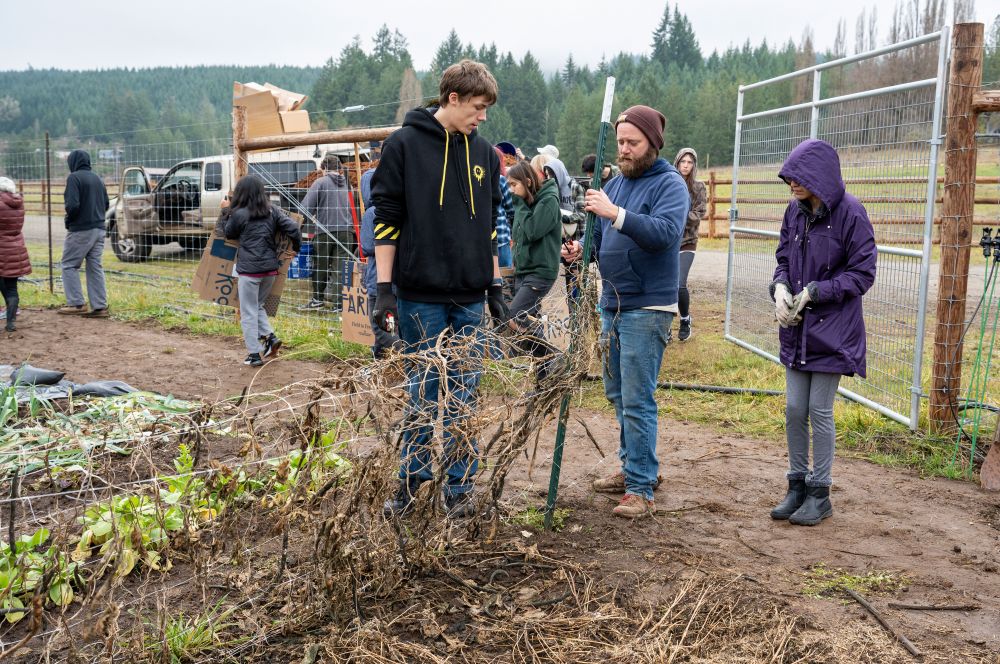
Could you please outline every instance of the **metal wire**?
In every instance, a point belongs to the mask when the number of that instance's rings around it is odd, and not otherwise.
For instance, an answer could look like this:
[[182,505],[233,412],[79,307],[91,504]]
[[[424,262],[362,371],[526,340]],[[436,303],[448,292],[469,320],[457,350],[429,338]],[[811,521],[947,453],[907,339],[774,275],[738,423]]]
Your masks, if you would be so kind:
[[[895,49],[892,62],[887,61],[884,48],[873,54],[871,62],[852,58],[840,65],[824,64],[822,81],[815,80],[813,102],[785,107],[756,103],[754,113],[738,117],[733,201],[736,212],[731,227],[729,284],[727,290],[727,336],[739,345],[774,360],[778,354],[778,342],[768,289],[774,270],[778,234],[789,197],[787,187],[776,175],[790,151],[808,137],[829,141],[839,153],[846,189],[864,204],[875,229],[879,252],[876,283],[864,300],[867,335],[867,379],[843,380],[841,393],[915,428],[920,379],[915,373],[922,353],[923,317],[928,295],[924,267],[930,260],[930,242],[924,242],[932,216],[928,182],[937,177],[936,152],[941,79],[928,86],[927,68],[942,61],[936,52],[923,54],[924,67],[914,67],[908,80],[891,63],[909,59],[908,48],[928,48],[923,42]],[[947,42],[938,34],[938,48]],[[757,84],[742,89],[767,89]]]

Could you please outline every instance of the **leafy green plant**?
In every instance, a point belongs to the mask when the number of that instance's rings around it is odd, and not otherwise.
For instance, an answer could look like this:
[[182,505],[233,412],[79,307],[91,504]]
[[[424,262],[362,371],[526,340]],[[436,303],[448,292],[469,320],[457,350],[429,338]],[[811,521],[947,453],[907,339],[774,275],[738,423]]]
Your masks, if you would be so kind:
[[[168,620],[157,638],[147,637],[146,642],[147,647],[155,656],[153,661],[160,661],[165,648],[171,664],[180,664],[219,647],[231,646],[243,641],[246,637],[223,639],[219,634],[237,623],[227,620],[233,614],[233,607],[221,612],[222,600],[203,613],[193,616],[177,616]],[[157,629],[153,624],[147,624],[150,628]]]
[[[543,529],[544,525],[545,510],[534,507],[530,507],[514,515],[511,520],[514,524],[538,530]],[[570,509],[556,508],[553,513],[553,531],[561,531],[565,526],[571,511]]]
[[[13,547],[6,543],[0,544],[0,606],[4,609],[24,609],[27,598],[33,594],[48,572],[47,596],[56,606],[66,606],[74,600],[74,585],[78,582],[77,563],[69,560],[56,546],[40,549],[49,539],[51,531],[42,528],[29,535],[23,535],[15,540]],[[11,623],[21,620],[26,612],[15,612],[5,613],[5,619]]]
[[829,568],[822,562],[812,566],[807,575],[804,587],[804,594],[812,597],[833,596],[848,588],[858,593],[869,593],[892,592],[907,585],[909,581],[905,576],[887,571],[873,570],[860,575],[853,574],[840,568]]

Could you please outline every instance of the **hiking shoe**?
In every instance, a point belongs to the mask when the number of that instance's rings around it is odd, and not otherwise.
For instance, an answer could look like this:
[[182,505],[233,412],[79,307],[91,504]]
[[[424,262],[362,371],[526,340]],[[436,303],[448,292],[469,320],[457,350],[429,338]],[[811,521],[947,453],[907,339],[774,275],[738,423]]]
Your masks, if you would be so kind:
[[400,480],[400,485],[395,496],[384,503],[383,509],[383,513],[386,518],[390,519],[394,516],[402,517],[407,515],[412,508],[414,499],[422,483],[419,479],[411,477],[409,480]]
[[303,307],[306,309],[315,310],[319,310],[325,308],[325,304],[323,300],[313,298]]
[[654,501],[645,499],[644,497],[633,494],[627,493],[620,502],[612,511],[615,516],[619,516],[625,518],[637,518],[647,516],[651,516],[655,511]]
[[264,363],[259,353],[250,353],[246,358],[243,363],[250,366],[257,367],[262,366]]
[[466,493],[445,495],[445,504],[447,516],[452,519],[471,517],[475,511],[475,507],[471,497],[471,491]]
[[9,332],[13,332],[16,331],[16,326],[14,322],[8,322],[5,326],[5,331]]
[[85,317],[92,318],[109,318],[109,312],[107,308],[102,308],[100,309],[95,309],[83,314],[81,314]]
[[692,335],[692,320],[690,315],[686,317],[681,317],[679,325],[678,339],[680,342],[684,342],[690,339]]
[[266,358],[274,356],[281,347],[283,342],[273,333],[263,339],[264,349],[262,353],[262,357]]
[[[623,472],[620,471],[612,475],[594,480],[592,486],[595,491],[609,493],[620,493],[625,491],[625,478]],[[658,475],[652,486],[652,490],[656,492],[663,480],[662,475]]]
[[86,314],[87,310],[85,305],[80,305],[76,306],[70,305],[65,305],[57,310],[57,314],[66,315],[81,315]]
[[594,491],[609,493],[619,493],[625,491],[625,477],[623,471],[619,471],[611,475],[603,478],[595,479],[592,484]]

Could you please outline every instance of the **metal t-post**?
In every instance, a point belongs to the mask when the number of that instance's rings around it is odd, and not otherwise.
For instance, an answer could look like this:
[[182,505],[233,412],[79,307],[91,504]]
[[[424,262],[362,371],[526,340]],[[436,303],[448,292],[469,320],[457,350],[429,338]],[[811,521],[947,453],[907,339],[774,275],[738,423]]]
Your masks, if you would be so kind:
[[53,255],[52,218],[52,196],[51,163],[50,136],[46,131],[45,136],[46,181],[47,217],[48,265],[50,294],[54,294]]
[[[562,399],[560,407],[544,521],[545,530],[550,531],[552,527],[559,482],[569,408],[570,396],[568,392]],[[591,183],[592,189],[602,189],[601,180],[606,139],[610,124],[610,118],[615,86],[615,77],[607,77],[606,82],[605,94],[598,140],[594,173]],[[584,236],[580,290],[586,292],[590,272],[589,265],[592,248],[594,227],[597,222],[596,214],[588,211]],[[572,357],[575,343],[579,335],[582,306],[573,307],[570,319],[570,340],[565,356]]]

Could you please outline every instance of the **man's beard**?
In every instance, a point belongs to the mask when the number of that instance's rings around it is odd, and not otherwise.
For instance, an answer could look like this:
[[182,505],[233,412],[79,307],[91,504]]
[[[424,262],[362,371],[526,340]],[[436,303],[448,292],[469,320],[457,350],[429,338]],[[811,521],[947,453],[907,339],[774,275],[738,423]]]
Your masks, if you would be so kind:
[[646,154],[637,159],[618,157],[617,163],[622,173],[626,177],[637,177],[650,168],[658,156],[658,151],[654,148],[650,147]]

